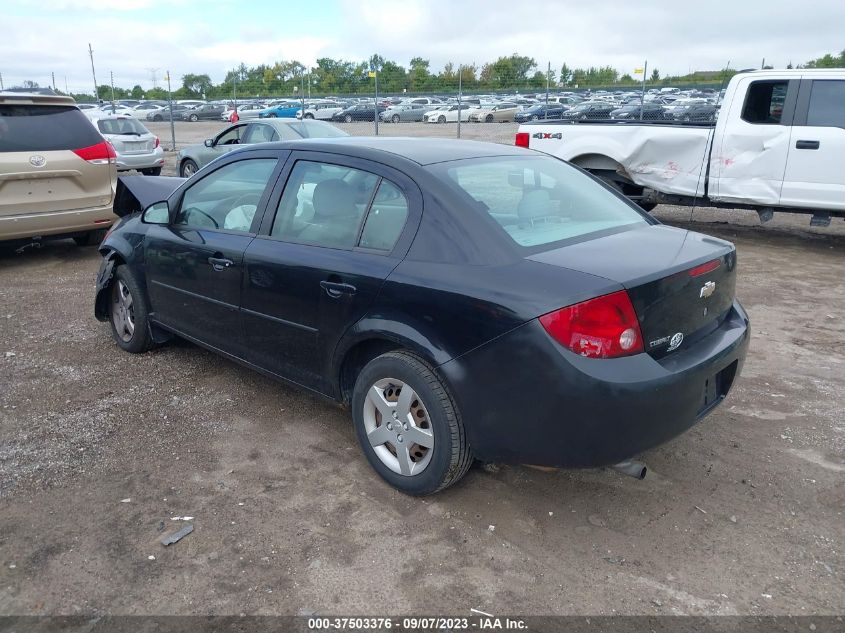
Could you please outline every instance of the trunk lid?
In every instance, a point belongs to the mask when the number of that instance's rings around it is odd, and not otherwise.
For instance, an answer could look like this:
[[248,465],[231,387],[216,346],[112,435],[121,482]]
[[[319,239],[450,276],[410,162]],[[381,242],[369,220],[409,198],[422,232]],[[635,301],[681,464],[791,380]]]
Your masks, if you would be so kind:
[[646,351],[655,358],[660,358],[668,353],[693,344],[717,328],[725,318],[735,296],[736,254],[734,246],[729,242],[697,233],[661,225],[656,225],[622,232],[532,255],[531,260],[597,275],[621,284],[627,291],[638,317]]

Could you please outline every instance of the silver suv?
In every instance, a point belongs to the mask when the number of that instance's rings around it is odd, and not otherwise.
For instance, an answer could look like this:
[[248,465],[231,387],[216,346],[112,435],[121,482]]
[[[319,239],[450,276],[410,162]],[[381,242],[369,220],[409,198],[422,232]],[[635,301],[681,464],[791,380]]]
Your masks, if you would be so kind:
[[59,236],[73,237],[80,245],[91,243],[116,220],[112,208],[116,179],[115,151],[79,109],[72,98],[50,95],[0,92],[0,240],[29,240],[35,238]]

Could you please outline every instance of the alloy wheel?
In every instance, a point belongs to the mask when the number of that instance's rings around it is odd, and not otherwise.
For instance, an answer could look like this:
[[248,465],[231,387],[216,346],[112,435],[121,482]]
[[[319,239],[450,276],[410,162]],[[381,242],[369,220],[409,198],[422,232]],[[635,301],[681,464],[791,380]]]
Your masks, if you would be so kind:
[[125,342],[131,342],[135,329],[135,319],[133,303],[133,298],[129,289],[123,280],[117,280],[113,286],[112,295],[112,308],[111,312],[113,325],[118,336]]

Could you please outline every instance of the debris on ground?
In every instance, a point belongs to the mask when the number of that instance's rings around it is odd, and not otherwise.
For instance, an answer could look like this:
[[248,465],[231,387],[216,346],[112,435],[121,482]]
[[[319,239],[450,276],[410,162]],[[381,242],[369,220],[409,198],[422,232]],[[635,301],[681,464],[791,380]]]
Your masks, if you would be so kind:
[[122,503],[129,503],[131,502],[131,498],[126,498],[119,501]]
[[168,546],[176,543],[186,536],[192,532],[194,528],[192,524],[188,524],[179,530],[175,532],[165,536],[160,539],[160,541],[163,545]]
[[172,521],[190,521],[194,519],[196,517],[190,516],[177,516],[169,518]]
[[492,532],[495,531],[495,525],[489,525],[488,527],[488,531]]
[[604,519],[602,519],[599,515],[595,514],[588,515],[588,522],[592,525],[596,527],[606,527],[606,523]]
[[729,520],[733,523],[737,523],[737,518],[735,515],[731,515],[729,518]]
[[157,559],[156,558],[154,555],[149,555],[147,559],[153,561]]
[[704,514],[707,514],[707,511],[696,505],[695,504],[694,508]]

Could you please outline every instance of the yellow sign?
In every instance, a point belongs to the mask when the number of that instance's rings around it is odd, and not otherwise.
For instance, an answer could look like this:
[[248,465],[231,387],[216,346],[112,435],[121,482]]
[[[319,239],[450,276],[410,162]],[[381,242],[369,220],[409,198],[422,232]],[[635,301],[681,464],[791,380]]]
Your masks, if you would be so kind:
[[642,68],[635,68],[634,70],[634,74],[638,75],[642,75],[644,73],[644,69]]
[[369,71],[368,73],[368,77],[371,78],[377,77],[376,76],[376,72],[372,71]]

